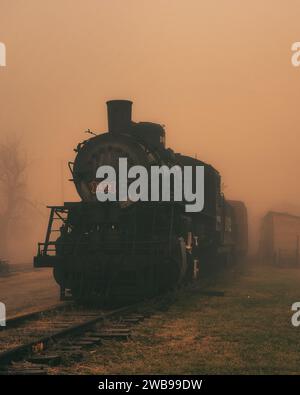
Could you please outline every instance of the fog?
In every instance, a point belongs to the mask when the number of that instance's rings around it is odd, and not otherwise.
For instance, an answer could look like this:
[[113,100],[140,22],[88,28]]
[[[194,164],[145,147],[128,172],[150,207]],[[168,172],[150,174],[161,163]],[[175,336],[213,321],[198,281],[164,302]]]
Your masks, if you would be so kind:
[[0,0],[0,42],[5,43],[7,52],[7,67],[0,67],[0,140],[11,133],[19,135],[30,162],[27,172],[28,197],[39,205],[39,211],[32,211],[25,226],[11,235],[10,256],[12,260],[30,260],[36,249],[36,242],[44,236],[48,212],[42,206],[79,199],[71,182],[67,164],[74,156],[73,148],[87,136],[83,132],[88,128],[98,133],[107,129],[105,100],[121,98],[134,100],[133,119],[160,122],[166,126],[167,145],[176,151],[195,156],[211,164],[219,170],[223,178],[226,197],[244,201],[248,207],[251,224],[251,246],[255,251],[259,217],[270,209],[300,213],[299,152],[299,135],[300,69],[291,65],[291,44],[300,40],[299,17],[300,1],[256,0],[171,0]]

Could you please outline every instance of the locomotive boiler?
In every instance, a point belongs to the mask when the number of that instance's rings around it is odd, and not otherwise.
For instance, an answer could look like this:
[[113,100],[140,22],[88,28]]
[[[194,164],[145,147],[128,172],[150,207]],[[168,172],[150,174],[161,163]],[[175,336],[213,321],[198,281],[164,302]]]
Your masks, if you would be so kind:
[[[38,252],[34,260],[34,267],[53,267],[54,277],[61,289],[61,299],[69,292],[77,300],[112,304],[138,300],[142,298],[152,296],[199,278],[203,272],[235,260],[239,257],[245,255],[247,250],[247,210],[242,202],[227,202],[220,189],[221,181],[220,174],[212,166],[197,159],[176,153],[165,146],[165,131],[163,126],[149,122],[132,122],[132,102],[127,100],[113,100],[107,102],[108,118],[108,132],[96,135],[77,145],[75,161],[68,164],[81,202],[67,202],[60,206],[50,206],[50,214],[45,241],[38,244]],[[198,165],[204,167],[204,206],[201,212],[186,212],[184,202],[159,199],[155,201],[134,201],[130,200],[98,202],[97,189],[101,181],[96,176],[98,167],[110,166],[120,173],[119,158],[127,158],[128,167],[139,165],[149,170],[154,166],[181,167],[190,166],[194,171]],[[194,190],[196,185],[190,185]]]

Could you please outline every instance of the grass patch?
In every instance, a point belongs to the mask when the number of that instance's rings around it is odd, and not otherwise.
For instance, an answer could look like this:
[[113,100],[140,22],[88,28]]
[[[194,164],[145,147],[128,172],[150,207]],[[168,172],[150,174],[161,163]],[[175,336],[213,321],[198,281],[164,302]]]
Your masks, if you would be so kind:
[[225,297],[209,296],[187,290],[178,293],[175,303],[165,311],[157,311],[149,318],[134,328],[132,339],[125,342],[109,342],[88,352],[84,361],[69,368],[59,369],[59,373],[96,374],[300,374],[300,354],[298,348],[300,328],[294,328],[291,324],[291,304],[300,300],[300,269],[282,269],[253,265],[249,265],[240,272],[233,272],[225,278],[220,278],[209,285],[208,289],[225,291]]

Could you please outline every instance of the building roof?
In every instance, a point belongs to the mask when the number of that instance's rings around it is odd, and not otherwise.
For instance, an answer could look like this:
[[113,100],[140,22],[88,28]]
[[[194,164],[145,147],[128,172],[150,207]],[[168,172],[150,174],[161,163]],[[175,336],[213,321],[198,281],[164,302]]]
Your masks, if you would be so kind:
[[300,216],[299,216],[285,212],[279,212],[273,211],[269,211],[264,217],[278,216],[282,216],[296,219],[300,220]]

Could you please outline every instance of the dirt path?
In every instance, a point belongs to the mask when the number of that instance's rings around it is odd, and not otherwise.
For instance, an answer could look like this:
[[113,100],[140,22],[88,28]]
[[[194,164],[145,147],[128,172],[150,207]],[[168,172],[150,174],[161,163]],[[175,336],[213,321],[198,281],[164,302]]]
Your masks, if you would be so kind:
[[28,272],[21,272],[13,273],[6,277],[0,277],[0,301],[6,304],[7,318],[8,318],[17,314],[23,314],[27,312],[55,304],[59,303],[59,289],[53,278],[51,269],[36,269]]

